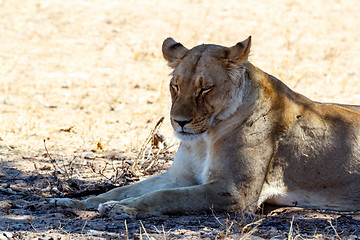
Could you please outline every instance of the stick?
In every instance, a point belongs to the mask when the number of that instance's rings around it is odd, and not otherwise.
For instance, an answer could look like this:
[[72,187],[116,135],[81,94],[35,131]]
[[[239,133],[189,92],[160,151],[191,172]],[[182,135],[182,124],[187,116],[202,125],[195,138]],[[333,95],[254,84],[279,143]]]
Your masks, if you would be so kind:
[[33,229],[37,232],[39,231],[34,227],[34,225],[32,223],[32,222],[31,218],[28,218],[28,221]]
[[133,170],[135,170],[136,167],[137,169],[138,163],[141,160],[139,159],[143,159],[146,147],[149,143],[154,135],[158,131],[162,124],[165,118],[166,117],[161,117],[146,139],[142,145],[142,146],[138,155],[137,158],[133,164],[132,169]]
[[328,220],[328,221],[330,225],[334,231],[336,235],[336,237],[340,240],[341,240],[341,238],[337,231],[333,225],[331,220]]

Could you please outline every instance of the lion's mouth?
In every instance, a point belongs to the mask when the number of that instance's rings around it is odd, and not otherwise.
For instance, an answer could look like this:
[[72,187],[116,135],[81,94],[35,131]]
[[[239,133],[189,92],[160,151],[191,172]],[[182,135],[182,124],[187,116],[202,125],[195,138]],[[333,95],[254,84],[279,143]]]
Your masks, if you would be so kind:
[[196,133],[192,133],[184,131],[180,131],[177,133],[183,135],[187,136],[198,135]]
[[205,131],[198,133],[192,133],[184,131],[177,131],[176,133],[175,131],[175,136],[182,140],[190,141],[198,139],[202,136]]

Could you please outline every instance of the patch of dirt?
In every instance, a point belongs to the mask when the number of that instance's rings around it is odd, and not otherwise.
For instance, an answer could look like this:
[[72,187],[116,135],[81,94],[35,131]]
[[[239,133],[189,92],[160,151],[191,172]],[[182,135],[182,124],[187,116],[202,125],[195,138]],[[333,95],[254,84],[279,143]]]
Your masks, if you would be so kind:
[[[115,218],[103,218],[95,211],[85,211],[73,209],[64,209],[48,202],[53,197],[69,197],[84,198],[107,191],[115,187],[133,183],[151,175],[163,172],[171,165],[173,152],[164,151],[156,157],[156,164],[145,172],[143,167],[138,170],[132,170],[129,163],[136,161],[137,154],[129,155],[123,152],[106,152],[102,151],[87,153],[80,156],[60,159],[50,153],[41,153],[37,156],[29,158],[19,158],[8,151],[1,156],[0,169],[0,239],[174,239],[239,239],[243,238],[260,239],[277,238],[275,239],[313,238],[340,239],[338,238],[356,239],[360,237],[360,212],[342,212],[311,210],[294,207],[277,208],[266,214],[259,213],[254,216],[247,215],[240,212],[201,212],[178,215],[151,217],[130,217],[126,215],[120,215]],[[149,155],[145,153],[143,166],[150,159]]]

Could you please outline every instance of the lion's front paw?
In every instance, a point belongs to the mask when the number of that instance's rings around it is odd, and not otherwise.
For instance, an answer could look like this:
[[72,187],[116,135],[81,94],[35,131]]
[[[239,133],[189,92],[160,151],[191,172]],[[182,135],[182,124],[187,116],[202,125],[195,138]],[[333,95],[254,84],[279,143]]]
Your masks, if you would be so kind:
[[111,201],[104,203],[100,204],[98,210],[101,216],[106,217],[114,218],[116,219],[120,219],[127,218],[131,216],[136,216],[138,212],[136,208],[126,206],[126,205],[121,204],[121,202],[119,201]]
[[50,204],[53,204],[55,206],[59,206],[69,208],[85,209],[85,205],[82,201],[68,198],[54,198],[50,200]]

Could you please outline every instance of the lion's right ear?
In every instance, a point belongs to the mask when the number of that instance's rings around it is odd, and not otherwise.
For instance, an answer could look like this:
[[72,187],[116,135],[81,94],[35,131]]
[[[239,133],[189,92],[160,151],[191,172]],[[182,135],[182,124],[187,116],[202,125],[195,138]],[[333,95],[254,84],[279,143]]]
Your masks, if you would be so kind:
[[239,63],[247,60],[250,52],[251,42],[251,36],[250,36],[245,40],[243,41],[238,43],[234,46],[229,48],[228,51],[227,60],[231,61],[232,62]]
[[180,43],[176,42],[175,40],[171,38],[166,38],[168,39],[164,40],[162,47],[162,50],[164,58],[168,61],[168,65],[173,68],[174,68],[178,65],[180,61],[185,55],[189,50]]

